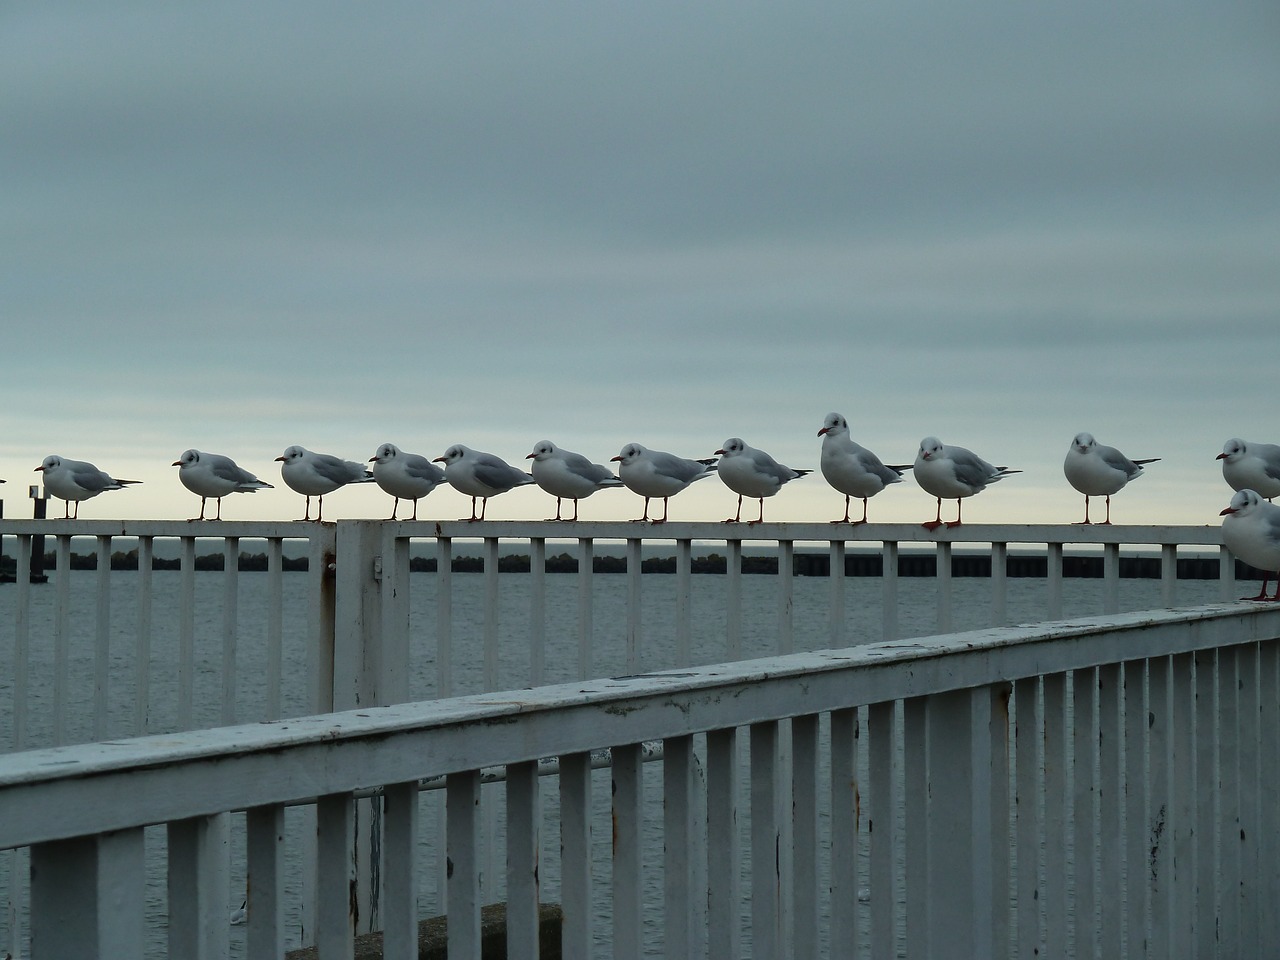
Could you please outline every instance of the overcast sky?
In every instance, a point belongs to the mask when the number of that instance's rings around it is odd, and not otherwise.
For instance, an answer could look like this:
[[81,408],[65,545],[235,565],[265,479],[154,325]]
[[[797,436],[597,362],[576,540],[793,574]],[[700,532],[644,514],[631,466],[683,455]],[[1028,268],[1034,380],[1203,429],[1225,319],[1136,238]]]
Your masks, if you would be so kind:
[[[1164,457],[1115,499],[1117,522],[1216,523],[1229,494],[1214,458],[1228,437],[1280,443],[1276,356],[1280,327],[1280,9],[1272,0],[1083,1],[1049,5],[1010,0],[454,3],[120,2],[4,5],[0,17],[0,299],[3,305],[0,458],[7,517],[30,516],[24,493],[45,454],[88,460],[145,485],[84,503],[81,518],[186,518],[199,507],[169,465],[188,446],[232,456],[278,489],[225,502],[225,518],[300,517],[302,498],[283,488],[275,459],[290,443],[365,461],[384,440],[433,458],[457,441],[519,462],[543,437],[604,462],[628,442],[700,457],[737,435],[795,467],[817,467],[823,416],[843,412],[856,439],[891,462],[910,462],[926,434],[1024,471],[966,503],[966,521],[1072,522],[1083,508],[1061,471],[1071,436],[1084,429],[1135,457]],[[768,520],[833,519],[844,502],[818,475],[795,482],[767,505]],[[723,520],[736,500],[714,477],[671,501],[673,520]],[[929,519],[934,501],[908,481],[872,501],[873,520]],[[391,499],[368,485],[326,497],[325,518],[384,516]],[[554,501],[525,489],[491,501],[491,518],[542,518]],[[608,490],[583,503],[583,518],[638,517],[640,497]],[[421,517],[464,517],[470,501],[443,487],[422,503]]]

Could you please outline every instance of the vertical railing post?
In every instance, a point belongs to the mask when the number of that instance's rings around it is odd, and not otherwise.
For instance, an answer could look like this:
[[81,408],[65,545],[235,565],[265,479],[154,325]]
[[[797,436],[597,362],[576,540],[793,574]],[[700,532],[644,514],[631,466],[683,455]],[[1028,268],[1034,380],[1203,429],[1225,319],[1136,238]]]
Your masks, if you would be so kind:
[[990,913],[992,906],[986,893],[992,888],[989,853],[990,825],[980,815],[974,796],[989,791],[989,769],[975,762],[974,691],[962,690],[931,695],[926,700],[928,791],[926,822],[922,825],[927,837],[929,871],[926,879],[928,956],[990,957]]
[[[38,844],[31,848],[31,960],[58,960],[69,957],[139,957],[145,954],[145,854],[142,828],[100,835]],[[214,955],[207,953],[186,953],[195,960]]]
[[[384,671],[383,624],[391,620],[383,604],[382,577],[397,561],[394,539],[390,545],[394,553],[387,557],[382,521],[342,520],[335,525],[334,622],[332,669],[332,710],[343,710],[388,705],[381,685]],[[349,855],[356,885],[355,919],[357,934],[381,929],[380,843],[374,841],[381,831],[382,804],[379,796],[352,800],[352,838],[354,846]],[[394,640],[388,658],[407,656],[406,650],[395,651]],[[401,632],[398,622],[396,631],[407,642],[407,623]],[[403,666],[386,672],[404,674]]]

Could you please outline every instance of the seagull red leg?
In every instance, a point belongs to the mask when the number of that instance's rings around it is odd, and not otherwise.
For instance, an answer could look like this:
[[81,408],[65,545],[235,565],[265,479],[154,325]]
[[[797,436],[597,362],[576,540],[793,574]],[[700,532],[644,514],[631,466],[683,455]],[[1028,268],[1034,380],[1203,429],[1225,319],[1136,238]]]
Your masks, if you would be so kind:
[[942,525],[941,514],[941,509],[942,497],[937,497],[937,513],[936,517],[933,521],[925,522],[922,526],[926,529],[931,530],[935,530]]
[[962,525],[962,499],[957,497],[957,517],[955,521],[946,523],[946,527],[951,528]]

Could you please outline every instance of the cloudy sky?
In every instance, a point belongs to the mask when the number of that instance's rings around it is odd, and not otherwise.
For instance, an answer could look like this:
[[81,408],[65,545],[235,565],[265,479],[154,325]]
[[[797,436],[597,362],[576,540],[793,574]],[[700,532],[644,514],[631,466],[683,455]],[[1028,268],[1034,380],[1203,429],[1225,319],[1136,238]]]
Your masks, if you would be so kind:
[[[1078,430],[1158,463],[1116,499],[1119,522],[1215,523],[1229,492],[1213,459],[1229,436],[1280,443],[1275,353],[1280,336],[1280,10],[1271,0],[1081,0],[1075,3],[915,0],[465,3],[18,3],[0,11],[0,300],[3,304],[0,460],[9,517],[30,516],[24,490],[46,453],[87,460],[145,485],[85,503],[82,518],[187,517],[198,506],[169,465],[188,446],[229,455],[279,488],[226,502],[228,518],[300,517],[301,499],[282,487],[275,458],[290,444],[364,460],[385,440],[434,458],[456,441],[518,461],[543,437],[605,461],[629,441],[700,457],[737,435],[796,467],[816,467],[823,416],[842,411],[857,439],[891,462],[910,462],[927,434],[1025,471],[966,504],[966,520],[1071,522],[1083,506],[1062,475],[1062,456]],[[844,503],[817,475],[794,483],[768,505],[769,520],[832,519]],[[723,519],[735,499],[715,478],[671,501],[674,520]],[[932,516],[933,499],[907,482],[873,500],[872,519],[909,522]],[[326,518],[385,515],[390,499],[368,485],[327,497]],[[492,501],[493,518],[546,517],[550,498],[525,489]],[[609,490],[582,504],[586,518],[638,517],[639,497]],[[465,516],[468,499],[444,488],[422,503],[424,517]]]

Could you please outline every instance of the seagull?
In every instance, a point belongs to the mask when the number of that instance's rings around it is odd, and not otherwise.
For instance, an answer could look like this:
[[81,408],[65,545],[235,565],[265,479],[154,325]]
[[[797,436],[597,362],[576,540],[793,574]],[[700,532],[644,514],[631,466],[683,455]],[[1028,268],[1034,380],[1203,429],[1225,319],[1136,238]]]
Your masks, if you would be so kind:
[[760,515],[756,521],[749,521],[749,526],[763,521],[763,498],[775,495],[786,482],[812,473],[809,469],[798,470],[782,465],[766,452],[752,447],[740,438],[729,438],[716,453],[721,458],[717,465],[717,471],[721,479],[730,490],[738,494],[738,509],[735,517],[724,521],[728,523],[739,523],[743,496],[759,499]]
[[[841,415],[835,412],[828,414],[818,435],[823,437],[820,465],[824,477],[832,488],[846,495],[846,507],[844,519],[831,522],[859,524],[867,523],[867,500],[890,484],[901,482],[901,474],[912,465],[886,465],[872,452],[853,441],[849,436],[847,420]],[[860,520],[852,521],[849,516],[850,497],[861,497],[865,512]]]
[[231,913],[229,921],[231,925],[242,925],[246,923],[247,919],[247,898],[242,903],[240,907],[235,910]]
[[272,485],[261,480],[239,466],[230,458],[189,448],[171,465],[179,467],[179,479],[187,489],[201,497],[201,507],[200,516],[191,520],[203,520],[207,498],[212,497],[217,500],[217,513],[214,519],[220,520],[221,499],[225,495],[236,492],[253,493],[260,489],[275,489]]
[[[78,519],[78,502],[94,497],[103,491],[123,489],[126,485],[140,483],[140,481],[117,479],[100,470],[92,463],[68,459],[50,454],[34,472],[44,472],[45,487],[50,494],[66,501],[64,519]],[[76,504],[74,515],[70,505],[73,500]]]
[[610,462],[619,462],[619,478],[629,489],[645,498],[644,515],[635,522],[648,521],[648,506],[651,498],[661,497],[664,502],[664,516],[653,523],[666,523],[669,497],[687,488],[690,484],[715,472],[716,458],[693,460],[681,458],[669,453],[648,449],[637,443],[628,443]]
[[372,473],[375,481],[382,490],[394,497],[393,510],[390,520],[395,520],[399,498],[411,499],[413,503],[412,520],[416,520],[417,501],[428,494],[445,480],[445,472],[425,457],[401,451],[395,444],[383,443],[369,462],[373,463]]
[[1222,453],[1216,459],[1223,461],[1222,470],[1224,479],[1234,490],[1251,489],[1268,500],[1280,495],[1280,445],[1248,442],[1233,437],[1225,443]]
[[542,489],[557,498],[557,512],[555,520],[561,520],[561,502],[563,498],[571,498],[574,503],[573,521],[578,520],[578,501],[601,489],[623,486],[622,481],[617,478],[609,468],[592,462],[580,454],[559,448],[550,440],[543,440],[535,444],[533,451],[525,457],[534,461],[531,468],[533,478]]
[[[444,470],[447,481],[456,489],[472,498],[472,515],[468,518],[461,518],[470,522],[483,520],[488,498],[508,491],[516,487],[534,482],[533,476],[509,464],[495,455],[473,450],[461,444],[449,446],[444,455],[434,460],[446,464]],[[481,498],[480,516],[476,516],[476,498]]]
[[275,460],[282,463],[281,472],[283,480],[290,488],[306,497],[306,506],[303,521],[308,521],[311,496],[318,496],[317,523],[322,519],[323,496],[351,483],[372,481],[374,477],[362,464],[341,459],[330,455],[315,453],[297,445],[291,445]]
[[938,510],[936,519],[922,524],[927,529],[932,530],[942,525],[941,504],[943,498],[957,500],[957,520],[945,525],[952,528],[961,524],[961,499],[982,492],[988,485],[1020,471],[994,466],[964,447],[943,445],[936,437],[927,437],[922,440],[913,468],[916,480],[925,491],[937,498]]
[[1076,490],[1085,495],[1085,517],[1081,524],[1091,524],[1089,517],[1089,501],[1092,496],[1106,496],[1106,518],[1102,523],[1109,526],[1109,497],[1123,488],[1127,483],[1143,474],[1142,465],[1157,461],[1161,458],[1131,460],[1116,448],[1099,444],[1091,434],[1083,432],[1075,435],[1064,462],[1064,472],[1067,480]]
[[[1246,488],[1235,493],[1228,507],[1221,511],[1223,543],[1232,553],[1252,566],[1265,572],[1259,595],[1240,599],[1280,601],[1280,507],[1265,501],[1252,489]],[[1274,574],[1277,580],[1275,595],[1267,597],[1267,583]]]

